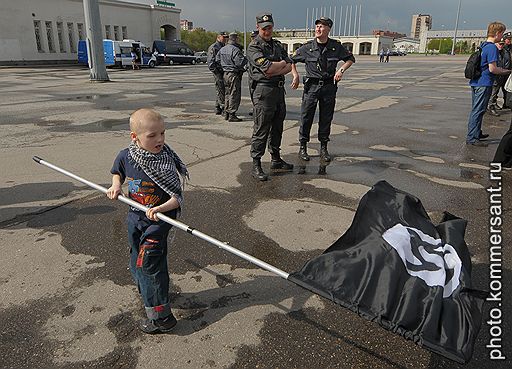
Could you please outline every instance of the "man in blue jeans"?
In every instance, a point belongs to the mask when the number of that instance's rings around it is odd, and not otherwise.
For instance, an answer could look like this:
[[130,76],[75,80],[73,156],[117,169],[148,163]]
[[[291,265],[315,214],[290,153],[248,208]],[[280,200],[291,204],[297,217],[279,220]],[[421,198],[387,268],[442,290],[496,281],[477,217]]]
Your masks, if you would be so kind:
[[511,72],[496,65],[499,55],[495,42],[501,40],[506,27],[503,23],[497,22],[491,22],[488,27],[486,42],[481,44],[482,53],[481,54],[481,76],[477,79],[473,79],[469,82],[472,92],[472,109],[469,117],[466,144],[484,147],[488,144],[480,140],[488,137],[488,135],[482,133],[481,127],[483,116],[486,110],[491,95],[494,79],[494,75],[505,75]]

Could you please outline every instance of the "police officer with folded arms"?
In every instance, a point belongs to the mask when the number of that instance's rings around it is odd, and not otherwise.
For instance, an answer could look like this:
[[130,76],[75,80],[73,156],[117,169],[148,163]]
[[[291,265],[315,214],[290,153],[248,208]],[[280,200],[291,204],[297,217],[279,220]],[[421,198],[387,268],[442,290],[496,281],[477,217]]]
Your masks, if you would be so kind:
[[266,181],[268,177],[261,167],[261,158],[264,154],[267,143],[271,157],[271,171],[293,171],[293,165],[285,162],[280,155],[280,150],[284,121],[286,116],[285,93],[284,87],[285,75],[291,71],[291,60],[280,42],[272,38],[274,24],[272,14],[267,12],[256,16],[258,34],[249,45],[247,51],[249,77],[251,81],[254,119],[253,134],[251,140],[251,156],[253,160],[252,176],[259,181]]
[[[306,161],[310,160],[307,150],[307,144],[310,140],[310,133],[317,105],[319,105],[319,116],[318,139],[321,145],[320,150],[320,159],[325,162],[332,161],[327,149],[335,106],[337,89],[337,83],[342,79],[345,72],[355,61],[353,54],[346,49],[339,41],[329,38],[329,33],[333,24],[332,20],[326,17],[321,17],[315,21],[315,38],[297,49],[291,58],[293,62],[292,69],[293,79],[291,87],[295,90],[299,84],[299,76],[295,63],[301,62],[305,64],[306,74],[303,80],[304,86],[301,108],[301,122],[299,132],[300,149],[298,154],[300,159]],[[337,67],[340,60],[345,61],[338,70]]]
[[215,82],[216,94],[217,94],[216,103],[216,114],[220,116],[223,112],[225,99],[225,89],[223,71],[221,65],[216,60],[217,54],[221,48],[225,46],[228,36],[225,32],[220,32],[217,36],[216,42],[208,47],[207,58],[207,64],[209,69],[213,74]]
[[224,109],[225,119],[231,122],[240,122],[243,120],[236,116],[236,113],[240,105],[241,97],[241,88],[242,76],[245,70],[247,60],[243,53],[242,47],[238,42],[238,34],[235,32],[229,34],[228,44],[219,50],[215,59],[221,64],[224,74],[225,96],[225,102]]

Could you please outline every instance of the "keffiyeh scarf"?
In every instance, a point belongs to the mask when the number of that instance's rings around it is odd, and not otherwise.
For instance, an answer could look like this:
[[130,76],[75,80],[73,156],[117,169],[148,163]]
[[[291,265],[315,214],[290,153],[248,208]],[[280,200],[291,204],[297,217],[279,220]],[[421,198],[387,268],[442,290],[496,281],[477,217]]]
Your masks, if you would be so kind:
[[166,144],[158,154],[154,154],[141,148],[133,141],[129,147],[129,155],[154,182],[172,197],[176,197],[181,207],[183,198],[182,194],[185,182],[185,178],[190,178],[186,166],[176,153]]

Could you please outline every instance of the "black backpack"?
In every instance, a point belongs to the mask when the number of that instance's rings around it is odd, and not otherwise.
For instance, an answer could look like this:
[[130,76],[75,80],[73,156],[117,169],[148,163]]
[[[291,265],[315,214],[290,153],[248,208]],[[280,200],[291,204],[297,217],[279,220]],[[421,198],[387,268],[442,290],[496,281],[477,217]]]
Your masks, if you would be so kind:
[[466,64],[465,70],[464,73],[466,78],[471,80],[476,79],[478,79],[481,75],[482,71],[481,70],[481,55],[482,51],[481,47],[478,47],[476,51],[470,55]]

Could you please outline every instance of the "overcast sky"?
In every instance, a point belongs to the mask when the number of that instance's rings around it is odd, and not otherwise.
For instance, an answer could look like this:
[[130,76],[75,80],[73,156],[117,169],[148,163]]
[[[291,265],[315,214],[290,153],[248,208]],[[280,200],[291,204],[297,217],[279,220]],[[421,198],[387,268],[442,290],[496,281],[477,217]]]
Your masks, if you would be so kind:
[[[274,14],[275,28],[304,28],[306,21],[306,10],[309,6],[310,18],[313,7],[331,9],[332,18],[336,6],[336,12],[335,27],[339,27],[339,14],[341,5],[344,13],[352,5],[353,6],[352,19],[354,19],[355,5],[362,4],[361,23],[361,34],[369,34],[374,29],[388,29],[410,35],[411,18],[412,14],[430,14],[433,18],[433,29],[439,30],[446,29],[454,29],[459,0],[369,0],[349,1],[297,0],[246,0],[247,29],[254,29],[255,15],[262,11],[269,11]],[[182,10],[181,18],[191,20],[195,27],[202,27],[208,30],[222,31],[243,30],[243,0],[166,0],[173,3]],[[488,2],[480,0],[462,0],[461,11],[459,21],[459,29],[485,29],[490,21],[498,20],[506,24],[512,30],[512,0],[492,0]],[[156,0],[127,0],[144,3],[156,3]],[[346,16],[343,16],[342,33]]]

